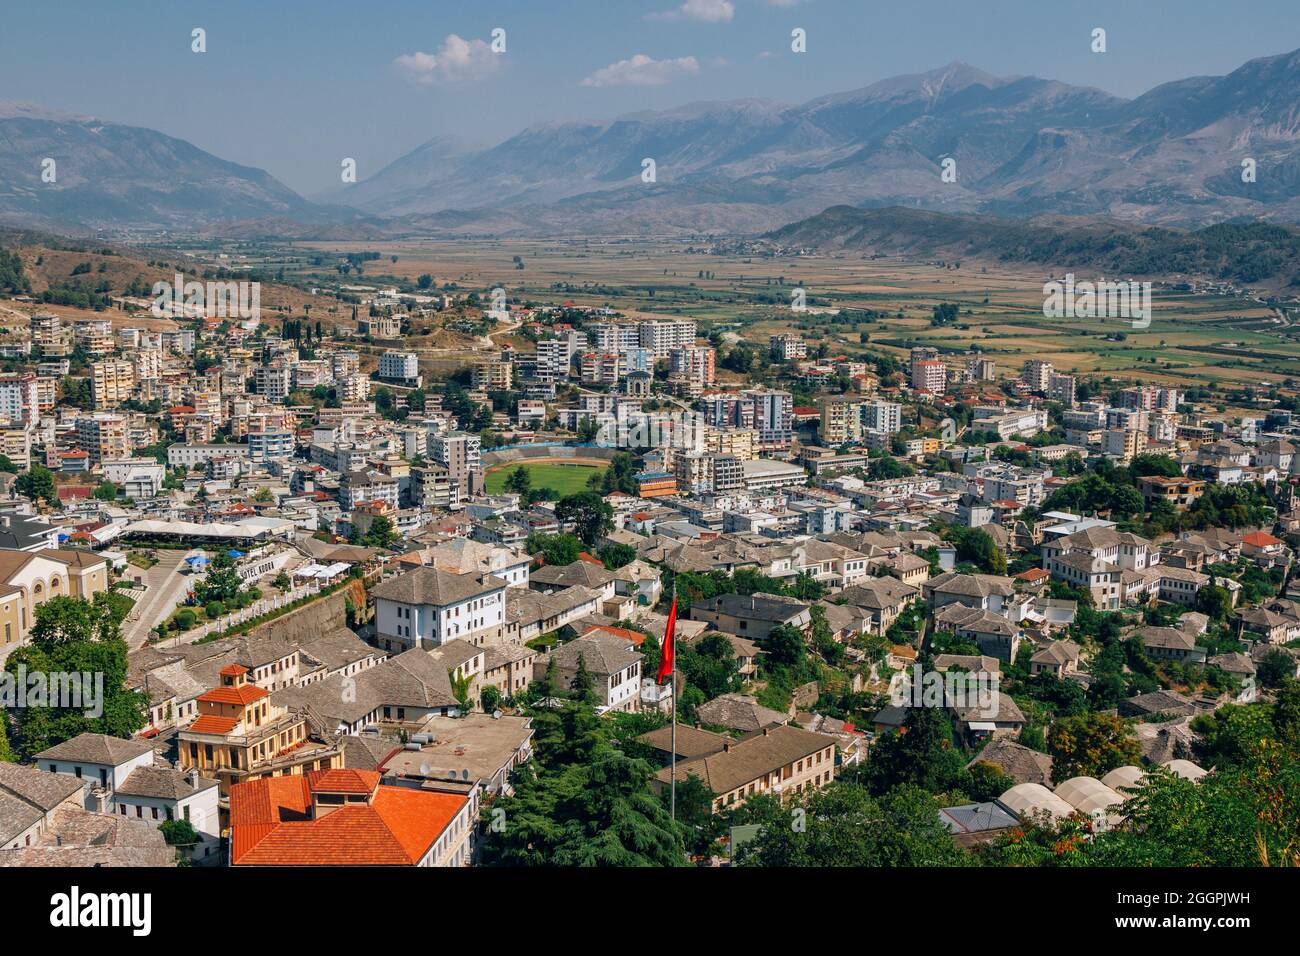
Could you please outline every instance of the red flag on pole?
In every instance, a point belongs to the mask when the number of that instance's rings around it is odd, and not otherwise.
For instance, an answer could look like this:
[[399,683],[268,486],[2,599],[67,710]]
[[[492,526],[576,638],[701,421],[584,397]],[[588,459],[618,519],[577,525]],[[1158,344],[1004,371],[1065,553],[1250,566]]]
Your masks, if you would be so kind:
[[661,661],[656,678],[657,684],[661,684],[672,675],[674,668],[675,644],[675,626],[677,610],[677,601],[674,595],[667,621],[664,640],[661,653]]

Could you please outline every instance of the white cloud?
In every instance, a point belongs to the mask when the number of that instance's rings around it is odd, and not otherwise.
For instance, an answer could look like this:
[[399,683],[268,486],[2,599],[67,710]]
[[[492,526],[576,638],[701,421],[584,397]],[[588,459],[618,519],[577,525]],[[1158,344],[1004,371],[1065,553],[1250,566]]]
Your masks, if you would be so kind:
[[662,85],[682,76],[698,74],[700,70],[699,62],[693,56],[671,59],[656,60],[644,54],[637,54],[628,59],[621,60],[595,71],[581,81],[581,86],[600,87],[625,85],[636,86],[647,86]]
[[687,0],[679,7],[672,10],[649,14],[648,19],[675,20],[686,19],[712,23],[728,22],[733,19],[735,11],[734,3],[729,0]]
[[455,34],[448,34],[435,53],[417,52],[398,56],[393,62],[408,80],[423,86],[474,82],[494,73],[500,65],[500,56],[492,52],[489,43],[480,39],[466,40]]

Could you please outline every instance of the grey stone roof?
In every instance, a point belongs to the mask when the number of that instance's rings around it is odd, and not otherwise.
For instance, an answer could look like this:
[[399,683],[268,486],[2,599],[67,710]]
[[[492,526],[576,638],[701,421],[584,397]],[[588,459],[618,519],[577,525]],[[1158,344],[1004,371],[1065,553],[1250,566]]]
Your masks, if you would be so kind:
[[[306,711],[330,721],[353,724],[382,706],[433,709],[459,706],[453,694],[447,669],[422,649],[413,648],[349,677],[337,675],[307,686],[285,688],[271,695],[274,702],[300,712]],[[344,681],[352,681],[346,689]],[[324,729],[333,731],[333,725]]]
[[562,588],[578,585],[594,589],[600,588],[615,578],[614,574],[604,568],[583,560],[579,560],[564,566],[544,566],[531,573],[529,581],[553,587]]
[[734,694],[724,694],[698,707],[696,711],[699,720],[705,724],[727,727],[746,732],[758,731],[765,727],[784,724],[789,720],[788,715],[760,705],[754,697]]
[[70,775],[52,773],[36,768],[0,762],[0,844],[12,840],[37,823],[69,797],[88,786],[89,782]]
[[595,676],[606,677],[619,673],[644,658],[632,642],[612,634],[595,632],[561,645],[553,651],[551,656],[560,668],[575,669],[581,654],[588,672]]
[[82,808],[62,806],[51,813],[48,826],[37,845],[13,850],[0,850],[0,866],[84,867],[95,866],[166,867],[175,865],[176,853],[166,843],[158,827],[151,821],[139,820],[116,814],[93,813]]
[[466,574],[453,574],[430,567],[419,567],[388,579],[372,589],[371,596],[416,605],[449,606],[508,587],[507,582],[492,575]]
[[742,595],[733,593],[720,595],[711,599],[695,602],[691,605],[692,611],[710,611],[727,615],[780,623],[791,619],[809,610],[809,605],[791,597],[761,593]]
[[143,797],[166,800],[181,800],[217,786],[218,782],[212,779],[198,777],[195,784],[191,785],[186,772],[169,767],[155,766],[136,768],[116,790],[118,795]]
[[[677,780],[696,775],[714,794],[725,794],[764,775],[826,748],[835,748],[837,740],[833,737],[789,726],[776,726],[732,744],[728,750],[677,763]],[[671,768],[664,768],[655,775],[664,783],[671,781]]]
[[1051,756],[1031,749],[1006,737],[996,737],[988,743],[980,753],[967,764],[968,768],[979,762],[991,763],[1019,783],[1036,783],[1050,788],[1052,784],[1051,774],[1053,761]]
[[375,648],[367,644],[351,630],[345,627],[339,626],[319,634],[304,637],[298,647],[303,653],[331,670],[339,668],[371,656],[382,656]]
[[76,737],[47,749],[35,755],[37,759],[48,759],[116,766],[154,750],[154,745],[148,741],[123,739],[102,734],[82,733]]
[[918,589],[892,577],[870,577],[834,596],[837,600],[843,598],[845,603],[874,610],[894,607],[903,602],[911,599],[919,593]]

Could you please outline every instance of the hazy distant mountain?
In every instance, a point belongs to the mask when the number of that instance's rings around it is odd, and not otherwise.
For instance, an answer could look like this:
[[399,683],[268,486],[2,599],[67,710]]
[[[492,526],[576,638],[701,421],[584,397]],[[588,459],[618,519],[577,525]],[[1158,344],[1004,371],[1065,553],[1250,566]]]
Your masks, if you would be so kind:
[[[0,104],[0,220],[54,227],[104,227],[159,226],[191,229],[208,223],[274,215],[306,220],[320,217],[324,213],[264,171],[222,160],[184,141],[147,129],[57,113],[17,104]],[[42,181],[42,163],[47,158],[55,160],[55,182]]]
[[984,215],[950,214],[900,207],[866,209],[840,205],[762,235],[754,243],[764,251],[779,254],[815,252],[826,255],[865,257],[879,255],[953,262],[991,262],[1050,266],[1053,270],[1076,269],[1110,277],[1175,276],[1211,278],[1294,293],[1300,286],[1300,227],[1258,222],[1228,222],[1193,230],[1148,226],[1094,217],[1038,216],[1026,219],[1001,219]]
[[[226,162],[187,143],[147,129],[0,105],[0,222],[69,227],[148,226],[224,232],[283,230],[286,235],[340,238],[411,234],[535,234],[758,233],[839,205],[912,208],[1009,216],[1098,215],[1144,223],[1197,226],[1244,216],[1300,222],[1300,51],[1248,62],[1226,77],[1195,77],[1163,85],[1133,100],[1033,77],[997,77],[961,63],[795,104],[761,100],[696,103],[665,111],[631,114],[607,121],[541,123],[487,149],[469,150],[445,138],[433,139],[363,180],[307,201],[263,171]],[[41,159],[58,160],[58,183],[41,183]],[[956,160],[956,183],[940,180],[944,158]],[[1256,182],[1242,183],[1241,162],[1256,160]],[[645,158],[655,160],[656,182],[640,179]]]
[[[998,78],[962,63],[792,105],[760,100],[694,104],[674,110],[634,114],[605,121],[538,124],[485,151],[447,156],[428,143],[337,198],[374,214],[434,219],[443,210],[476,211],[485,224],[518,218],[525,231],[628,231],[644,222],[675,232],[712,228],[738,231],[790,221],[842,202],[860,206],[906,205],[930,209],[1026,216],[1042,213],[1099,214],[1147,222],[1198,224],[1244,215],[1300,221],[1300,56],[1298,52],[1249,62],[1224,78],[1199,77],[1166,84],[1130,101],[1093,89],[1029,77]],[[1240,162],[1248,156],[1257,160],[1257,183],[1242,183]],[[642,159],[656,160],[657,184],[641,183]],[[941,182],[941,162],[956,159],[957,182]],[[620,220],[621,210],[635,213],[632,222]]]

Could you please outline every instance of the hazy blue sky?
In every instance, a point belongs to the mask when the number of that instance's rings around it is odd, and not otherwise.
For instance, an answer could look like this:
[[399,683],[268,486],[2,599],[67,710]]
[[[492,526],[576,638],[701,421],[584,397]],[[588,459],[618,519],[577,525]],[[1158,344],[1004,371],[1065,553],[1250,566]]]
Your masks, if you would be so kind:
[[[266,169],[298,191],[311,192],[337,183],[341,158],[356,157],[360,179],[435,135],[493,144],[529,124],[559,119],[597,118],[703,100],[757,96],[794,102],[961,60],[996,74],[1033,74],[1129,96],[1188,75],[1227,73],[1248,59],[1300,48],[1300,0],[797,0],[215,0],[52,0],[9,0],[0,37],[0,97],[157,129],[232,160]],[[494,27],[506,29],[507,52],[499,57],[484,47]],[[1108,53],[1090,52],[1090,31],[1099,25],[1108,31]],[[790,53],[790,30],[807,30],[808,53]],[[208,52],[190,52],[193,27],[206,28]]]

